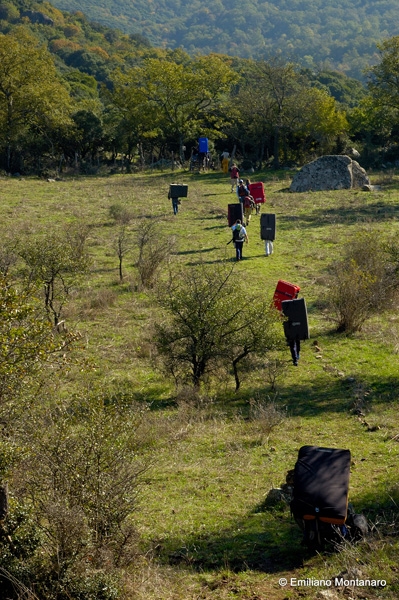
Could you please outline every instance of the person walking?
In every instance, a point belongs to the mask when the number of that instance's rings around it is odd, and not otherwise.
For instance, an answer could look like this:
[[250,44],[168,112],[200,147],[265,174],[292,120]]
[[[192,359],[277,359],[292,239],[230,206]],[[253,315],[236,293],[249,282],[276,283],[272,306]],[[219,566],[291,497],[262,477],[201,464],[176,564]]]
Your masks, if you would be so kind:
[[237,189],[239,180],[239,170],[237,166],[233,163],[230,172],[231,188],[231,192],[233,192]]
[[228,169],[230,156],[229,152],[227,150],[223,150],[225,151],[221,154],[221,161],[223,173],[227,174],[228,173]]
[[248,226],[250,221],[253,210],[256,206],[255,202],[253,198],[250,193],[248,186],[243,183],[245,182],[241,179],[239,179],[239,185],[237,189],[237,195],[240,202],[243,206],[243,211],[245,218],[245,226]]
[[180,202],[179,198],[171,196],[170,190],[169,189],[168,195],[168,199],[171,199],[172,201],[172,207],[174,215],[177,215],[178,213],[178,209]]
[[239,179],[238,184],[236,191],[238,198],[241,203],[244,203],[244,199],[245,197],[250,195],[249,189],[244,183],[243,179]]
[[300,355],[300,339],[297,337],[290,339],[287,340],[290,350],[293,363],[294,366],[298,366],[298,362]]
[[235,246],[236,254],[236,260],[239,261],[243,259],[243,248],[244,242],[248,243],[248,236],[245,228],[242,224],[239,218],[232,227],[232,239]]

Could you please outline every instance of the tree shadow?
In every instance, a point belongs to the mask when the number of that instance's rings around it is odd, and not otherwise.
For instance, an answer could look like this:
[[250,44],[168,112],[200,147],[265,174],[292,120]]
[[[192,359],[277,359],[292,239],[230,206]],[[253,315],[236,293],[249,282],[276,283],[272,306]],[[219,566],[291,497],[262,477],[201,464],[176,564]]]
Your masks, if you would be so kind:
[[194,250],[180,251],[173,254],[177,255],[184,255],[201,254],[211,252],[217,250],[219,250],[219,247],[210,247],[212,248],[198,249]]
[[234,258],[229,257],[227,258],[219,258],[212,260],[205,261],[203,260],[188,262],[187,265],[188,266],[194,267],[203,265],[222,264],[228,262],[236,262],[235,256]]
[[310,554],[301,544],[303,535],[291,518],[288,509],[284,510],[253,510],[241,521],[232,523],[231,527],[210,535],[204,534],[190,536],[185,539],[183,544],[181,539],[168,541],[168,547],[160,546],[158,558],[162,562],[173,565],[187,566],[199,572],[209,571],[227,568],[234,572],[245,571],[249,569],[270,574],[303,567],[303,561]]
[[389,220],[397,220],[399,217],[399,205],[390,205],[381,201],[369,204],[357,203],[356,204],[335,206],[334,208],[323,208],[317,209],[307,215],[302,216],[290,215],[279,217],[279,227],[291,226],[293,221],[300,222],[306,227],[315,227],[320,228],[326,225],[336,224],[337,225],[348,225],[357,223],[363,221],[383,222]]

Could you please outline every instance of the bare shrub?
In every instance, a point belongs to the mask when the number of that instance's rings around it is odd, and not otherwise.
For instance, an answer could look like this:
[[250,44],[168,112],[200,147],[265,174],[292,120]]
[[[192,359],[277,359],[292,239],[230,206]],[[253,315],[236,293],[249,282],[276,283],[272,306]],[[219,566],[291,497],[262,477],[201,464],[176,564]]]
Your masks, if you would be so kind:
[[133,242],[130,233],[127,228],[125,224],[121,224],[118,229],[118,231],[113,241],[113,248],[119,260],[119,280],[123,282],[123,260],[126,255],[132,250],[133,246]]
[[273,397],[268,396],[264,397],[257,395],[249,400],[249,418],[254,424],[260,436],[262,443],[267,442],[273,429],[282,423],[287,418],[286,410],[280,407],[277,402],[276,395]]
[[71,566],[78,570],[80,564],[89,561],[92,566],[100,569],[105,563],[111,567],[128,563],[134,554],[136,538],[131,518],[136,506],[139,478],[148,465],[137,455],[141,442],[141,427],[146,409],[121,403],[111,403],[107,396],[87,394],[84,398],[79,396],[62,406],[43,407],[41,418],[36,414],[34,425],[27,424],[25,435],[29,441],[30,451],[25,458],[19,492],[28,496],[34,509],[34,517],[37,525],[44,535],[47,556],[57,572]]
[[114,291],[109,289],[104,288],[99,290],[92,294],[88,300],[88,304],[90,309],[103,309],[114,305],[117,299],[117,295]]
[[337,323],[337,331],[349,333],[360,331],[365,321],[389,306],[396,293],[399,286],[398,272],[395,266],[395,258],[398,254],[397,245],[393,241],[389,244],[377,238],[375,233],[363,230],[347,243],[343,249],[343,259],[330,266],[330,281],[326,298],[326,302],[329,312],[329,317]]
[[272,391],[274,392],[276,389],[276,384],[279,379],[284,376],[284,375],[287,370],[287,361],[277,357],[272,357],[267,359],[264,366],[265,368],[265,376],[266,380],[270,385]]
[[64,306],[69,298],[71,293],[88,269],[90,261],[85,246],[89,230],[84,224],[74,224],[61,230],[50,229],[34,237],[28,237],[21,243],[19,253],[25,263],[26,278],[42,285],[44,296],[44,306],[49,319],[55,326],[59,323]]
[[1,232],[1,236],[2,242],[0,249],[0,272],[5,278],[9,274],[11,269],[15,266],[18,260],[18,246],[19,242],[16,231],[10,231],[6,230]]
[[176,402],[179,407],[184,406],[190,406],[199,409],[209,405],[212,401],[208,396],[199,393],[198,389],[194,388],[190,386],[184,386],[178,390],[176,397]]
[[131,211],[127,207],[120,204],[114,204],[109,207],[109,215],[114,221],[120,225],[127,225],[133,219],[133,215]]
[[151,220],[147,221],[142,220],[136,234],[139,253],[137,263],[137,267],[139,274],[141,283],[144,288],[152,288],[156,282],[156,278],[161,268],[169,259],[171,254],[175,247],[176,243],[175,237],[163,232],[159,223]]
[[177,393],[176,398],[176,402],[178,409],[177,417],[179,428],[174,433],[174,439],[182,439],[190,432],[192,424],[203,422],[209,420],[213,414],[213,397],[199,393],[199,390],[188,385],[180,388]]

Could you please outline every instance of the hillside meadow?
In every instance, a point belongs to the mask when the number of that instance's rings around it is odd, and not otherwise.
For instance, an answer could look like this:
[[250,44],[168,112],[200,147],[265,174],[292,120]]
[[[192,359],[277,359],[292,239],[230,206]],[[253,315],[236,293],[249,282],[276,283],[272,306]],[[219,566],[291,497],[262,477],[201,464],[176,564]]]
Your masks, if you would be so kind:
[[[257,215],[252,217],[243,261],[235,264],[227,218],[227,205],[235,199],[226,176],[219,172],[197,173],[166,171],[106,177],[68,177],[55,182],[26,178],[1,178],[0,216],[3,240],[27,236],[40,236],[73,222],[89,226],[90,271],[72,291],[63,315],[67,328],[81,333],[81,345],[75,352],[89,362],[88,370],[70,369],[57,393],[65,397],[79,389],[105,388],[115,398],[127,398],[146,407],[146,436],[140,450],[148,466],[141,479],[136,512],[131,516],[138,533],[136,560],[124,570],[125,598],[141,600],[248,599],[268,600],[334,598],[393,599],[399,596],[398,558],[399,432],[397,413],[399,390],[399,313],[392,309],[367,321],[360,332],[351,336],[336,333],[322,302],[329,282],[328,265],[340,258],[344,246],[363,228],[379,236],[397,236],[399,219],[399,176],[395,173],[370,173],[372,183],[379,187],[371,193],[357,190],[293,194],[288,191],[292,176],[289,171],[255,173],[250,179],[265,182],[267,202],[262,211],[276,213],[277,231],[273,254],[266,258]],[[278,356],[280,367],[273,382],[266,361],[256,361],[242,377],[241,391],[234,393],[234,378],[221,375],[207,382],[198,397],[187,388],[176,390],[173,380],[163,372],[151,339],[152,325],[160,315],[152,291],[142,287],[137,269],[137,230],[151,219],[159,225],[160,235],[173,237],[175,245],[169,261],[183,270],[198,266],[231,265],[248,290],[271,300],[278,278],[298,284],[307,305],[311,338],[302,345],[299,367],[292,366],[288,348]],[[350,502],[368,517],[371,531],[367,540],[355,546],[348,545],[339,553],[311,554],[301,543],[301,534],[285,503],[267,506],[267,491],[284,484],[287,471],[293,468],[299,447],[306,444],[351,449]],[[329,579],[342,573],[354,577],[385,580],[386,587],[326,588],[278,585],[280,578]],[[110,209],[119,204],[134,215],[127,227],[132,243],[123,260],[123,280],[119,278],[115,241],[119,231]],[[170,182],[188,183],[188,199],[183,199],[176,217],[167,196]],[[270,413],[254,418],[250,409],[253,399],[270,399]],[[258,319],[248,306],[248,321]]]

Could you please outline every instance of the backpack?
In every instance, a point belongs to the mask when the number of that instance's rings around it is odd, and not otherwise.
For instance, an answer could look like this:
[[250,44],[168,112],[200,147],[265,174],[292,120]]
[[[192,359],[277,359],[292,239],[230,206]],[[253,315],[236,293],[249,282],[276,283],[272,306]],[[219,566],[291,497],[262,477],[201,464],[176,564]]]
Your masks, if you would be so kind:
[[242,230],[242,226],[240,225],[236,227],[232,232],[233,236],[233,241],[243,241],[243,240],[245,236]]
[[254,203],[252,198],[249,196],[245,196],[244,199],[244,207],[247,208],[252,208]]
[[298,453],[298,458],[294,468],[293,489],[293,495],[290,505],[292,515],[304,534],[304,541],[310,549],[324,548],[325,544],[344,537],[348,534],[348,528],[345,523],[348,515],[348,498],[351,455],[349,450],[334,449],[312,446],[302,446]]

